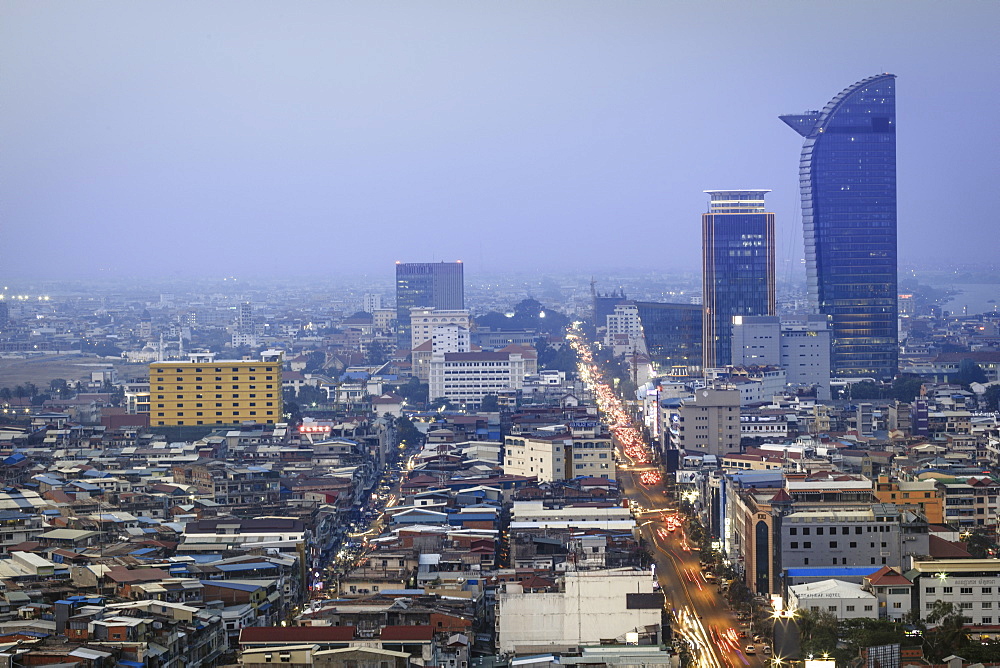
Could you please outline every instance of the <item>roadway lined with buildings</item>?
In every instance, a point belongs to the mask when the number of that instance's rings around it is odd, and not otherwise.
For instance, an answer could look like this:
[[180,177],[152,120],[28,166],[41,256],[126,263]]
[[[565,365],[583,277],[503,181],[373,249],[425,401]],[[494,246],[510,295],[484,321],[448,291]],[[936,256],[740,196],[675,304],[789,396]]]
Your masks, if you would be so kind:
[[751,638],[742,639],[737,629],[738,620],[726,606],[717,588],[703,572],[697,554],[690,545],[675,506],[668,499],[661,470],[651,463],[650,451],[611,387],[603,381],[589,346],[579,333],[570,333],[569,339],[580,359],[580,376],[592,387],[603,417],[608,420],[617,445],[618,468],[617,475],[623,498],[629,499],[639,523],[638,529],[655,567],[654,575],[664,596],[674,635],[684,642],[696,665],[702,668],[747,667],[760,665],[755,646]]

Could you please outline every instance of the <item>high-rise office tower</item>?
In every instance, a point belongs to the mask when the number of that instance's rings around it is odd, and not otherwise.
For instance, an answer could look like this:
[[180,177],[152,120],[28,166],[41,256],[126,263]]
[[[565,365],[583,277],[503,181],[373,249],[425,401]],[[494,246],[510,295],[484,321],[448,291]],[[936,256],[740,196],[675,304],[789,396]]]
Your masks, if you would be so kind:
[[764,195],[771,190],[706,190],[710,196],[709,211],[702,216],[703,240],[703,368],[712,368],[731,364],[732,321],[734,316],[773,316],[775,307],[775,216],[765,210]]
[[464,310],[464,275],[462,261],[456,262],[424,263],[396,263],[396,301],[398,345],[403,348],[410,348],[410,325],[409,318],[410,308],[420,307],[453,310]]
[[800,161],[800,182],[809,296],[816,311],[832,318],[831,373],[836,377],[861,377],[890,378],[896,374],[898,349],[897,306],[895,75],[883,74],[861,80],[835,96],[823,110],[779,117],[805,138]]

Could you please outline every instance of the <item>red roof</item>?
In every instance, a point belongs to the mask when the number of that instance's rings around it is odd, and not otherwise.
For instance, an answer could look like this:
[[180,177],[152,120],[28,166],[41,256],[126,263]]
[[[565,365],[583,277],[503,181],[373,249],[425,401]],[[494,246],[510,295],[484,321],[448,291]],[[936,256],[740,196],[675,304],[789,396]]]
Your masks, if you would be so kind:
[[911,586],[913,583],[893,569],[887,566],[883,566],[880,570],[866,577],[872,585],[881,586],[893,585],[906,586]]
[[325,642],[347,642],[353,640],[355,636],[356,626],[301,626],[299,627],[247,627],[242,629],[240,633],[240,643],[252,643],[277,644]]
[[778,502],[791,502],[792,498],[784,488],[781,488],[771,499],[771,503]]
[[972,555],[965,549],[963,544],[949,541],[933,535],[928,535],[928,547],[931,557],[936,558],[971,558]]
[[433,638],[433,628],[429,625],[412,625],[404,626],[392,625],[383,627],[380,634],[381,640],[429,641]]
[[535,589],[550,588],[556,586],[553,581],[546,578],[539,577],[538,575],[533,574],[519,581],[523,588],[528,589]]

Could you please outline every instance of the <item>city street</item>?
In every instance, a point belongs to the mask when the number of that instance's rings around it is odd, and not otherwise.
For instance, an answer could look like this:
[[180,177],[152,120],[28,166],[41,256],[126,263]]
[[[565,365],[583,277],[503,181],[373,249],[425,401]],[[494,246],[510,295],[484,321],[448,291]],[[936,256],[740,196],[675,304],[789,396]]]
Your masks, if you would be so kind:
[[690,642],[697,665],[703,668],[739,667],[754,668],[765,665],[769,657],[762,654],[763,643],[755,643],[755,653],[747,655],[746,646],[752,644],[752,637],[739,638],[740,623],[718,590],[718,585],[703,576],[696,546],[688,545],[683,528],[675,518],[676,510],[667,499],[662,481],[649,483],[660,478],[658,473],[645,475],[646,483],[642,482],[644,472],[657,471],[652,466],[620,467],[618,473],[623,495],[645,510],[636,509],[641,535],[650,549],[656,568],[656,573],[668,607],[674,614],[673,632]]
[[656,576],[672,616],[672,628],[675,636],[687,643],[695,665],[701,668],[759,668],[769,662],[769,655],[763,654],[764,643],[753,643],[752,630],[747,628],[743,638],[739,621],[719,592],[718,584],[712,582],[702,571],[697,547],[689,544],[675,506],[668,496],[661,469],[652,463],[649,447],[625,410],[619,397],[603,379],[589,346],[578,334],[572,333],[567,337],[579,357],[580,376],[592,386],[600,409],[615,438],[618,464],[617,477],[623,496],[630,501],[642,537],[656,566]]

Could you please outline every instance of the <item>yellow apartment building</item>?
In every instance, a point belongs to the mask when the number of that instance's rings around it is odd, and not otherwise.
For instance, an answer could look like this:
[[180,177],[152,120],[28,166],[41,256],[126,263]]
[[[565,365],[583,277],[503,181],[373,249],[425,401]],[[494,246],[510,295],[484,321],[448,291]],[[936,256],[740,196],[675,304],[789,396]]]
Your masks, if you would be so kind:
[[282,421],[283,408],[282,393],[282,361],[280,351],[270,350],[262,352],[259,360],[215,360],[215,353],[192,353],[188,361],[157,362],[150,364],[150,426],[232,425],[247,422],[274,424]]

